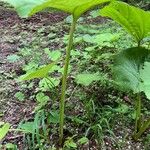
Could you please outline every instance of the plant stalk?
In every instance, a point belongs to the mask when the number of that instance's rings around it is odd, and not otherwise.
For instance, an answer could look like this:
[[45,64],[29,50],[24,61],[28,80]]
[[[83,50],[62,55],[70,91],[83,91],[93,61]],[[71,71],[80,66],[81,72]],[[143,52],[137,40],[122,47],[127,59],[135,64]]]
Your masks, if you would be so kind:
[[73,44],[73,37],[76,25],[77,20],[73,18],[73,20],[70,30],[69,36],[69,40],[68,45],[66,51],[66,57],[65,62],[63,75],[62,80],[62,85],[61,92],[60,105],[59,107],[60,111],[59,130],[59,146],[63,147],[62,146],[63,142],[63,131],[64,121],[64,117],[65,101],[66,90],[67,82],[68,70],[70,59],[70,55]]
[[144,122],[139,131],[139,132],[134,134],[133,137],[135,140],[139,140],[138,139],[146,130],[150,125],[150,119],[148,119],[148,120]]
[[142,121],[141,118],[141,98],[140,94],[137,95],[136,104],[136,114],[135,127],[135,133],[139,132],[139,131],[141,127],[142,122],[140,121]]

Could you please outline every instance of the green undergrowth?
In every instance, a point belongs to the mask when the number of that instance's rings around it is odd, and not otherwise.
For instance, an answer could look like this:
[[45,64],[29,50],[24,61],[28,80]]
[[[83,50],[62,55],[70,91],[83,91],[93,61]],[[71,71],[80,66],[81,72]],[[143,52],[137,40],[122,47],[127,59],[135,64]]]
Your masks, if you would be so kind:
[[[66,149],[81,149],[89,143],[95,143],[97,148],[105,149],[108,146],[110,146],[116,149],[121,149],[126,146],[126,142],[130,133],[129,129],[135,118],[135,114],[133,108],[133,97],[126,93],[118,91],[112,79],[111,71],[112,63],[113,65],[112,59],[115,53],[119,52],[122,49],[126,49],[135,45],[135,43],[129,35],[120,27],[112,21],[107,20],[107,24],[97,25],[96,23],[90,24],[85,24],[84,22],[89,20],[97,14],[95,10],[87,20],[82,18],[79,21],[75,35],[74,47],[71,53],[71,62],[69,68],[70,75],[69,75],[66,104],[66,116],[65,114],[66,123],[64,130],[64,134],[65,138],[64,145]],[[49,149],[55,149],[55,145],[57,145],[57,136],[58,134],[56,128],[58,125],[59,116],[58,109],[58,102],[60,95],[60,90],[61,76],[63,69],[62,59],[64,61],[64,49],[66,46],[68,34],[67,35],[71,19],[70,15],[64,22],[60,22],[54,25],[43,27],[37,27],[34,33],[32,33],[32,38],[28,41],[23,39],[28,39],[29,34],[25,31],[18,34],[23,38],[19,39],[21,44],[18,52],[7,57],[7,61],[11,63],[15,63],[23,60],[24,64],[19,74],[16,73],[15,78],[19,85],[19,91],[16,91],[15,96],[16,100],[24,102],[25,101],[36,101],[36,106],[34,110],[35,117],[33,120],[26,122],[23,119],[18,128],[22,130],[30,132],[30,134],[25,134],[24,139],[23,139],[25,148],[33,149],[34,148],[43,149],[50,146],[52,147]],[[19,82],[18,76],[24,74],[24,72],[29,73],[35,70],[39,67],[51,61],[56,61],[56,63],[50,71],[50,77],[45,78],[38,80],[32,80],[32,82]],[[149,114],[146,107],[142,111]],[[33,28],[27,25],[28,31]],[[47,141],[48,137],[50,134],[50,141]],[[107,141],[111,141],[107,146]]]
[[[72,39],[76,21],[82,13],[87,9],[87,5],[83,5],[83,11],[79,6],[76,12],[74,8],[76,4],[72,5],[71,9],[64,10],[74,15],[74,20],[69,16],[63,21],[49,26],[33,25],[15,26],[14,30],[21,28],[26,29],[17,36],[11,39],[10,36],[2,39],[15,44],[17,40],[20,43],[18,51],[14,54],[7,56],[7,62],[13,65],[21,63],[20,68],[13,72],[11,78],[15,78],[18,86],[14,93],[15,100],[17,100],[21,103],[33,101],[37,104],[32,112],[35,116],[28,121],[23,120],[20,122],[17,129],[10,129],[10,131],[20,131],[24,133],[23,139],[23,145],[24,149],[54,149],[62,147],[67,150],[74,149],[81,149],[88,147],[94,146],[98,149],[105,149],[110,146],[113,149],[128,149],[128,141],[132,142],[131,137],[134,119],[136,121],[134,138],[138,139],[148,126],[149,122],[143,122],[143,116],[149,116],[148,108],[145,104],[141,111],[140,96],[143,100],[143,104],[147,102],[144,94],[138,95],[136,112],[133,108],[135,96],[130,90],[135,93],[145,92],[146,96],[149,97],[149,91],[146,87],[145,81],[149,79],[144,71],[149,67],[149,57],[145,56],[149,51],[139,46],[149,49],[149,38],[145,38],[149,31],[149,26],[146,20],[149,14],[143,11],[122,3],[116,3],[106,6],[102,11],[102,15],[112,18],[124,27],[134,38],[130,36],[118,25],[114,22],[108,19],[101,18],[102,22],[101,25],[91,18],[97,18],[99,11],[91,11],[89,17],[84,18],[80,17],[74,37],[74,42],[72,48]],[[1,123],[6,130],[3,134],[4,137],[9,129],[8,124]],[[67,51],[66,64],[63,64],[65,57],[65,46],[69,43]],[[26,15],[25,9],[16,9],[20,11],[20,15]],[[143,143],[148,148],[148,134]],[[125,14],[126,10],[131,11],[133,16],[128,13],[130,21]],[[141,23],[141,15],[146,18],[145,24]],[[67,71],[69,72],[68,81],[68,87],[66,90]],[[70,36],[68,34],[69,28],[72,21],[73,20]],[[115,83],[113,79],[112,70],[117,78]],[[58,5],[52,7],[64,9]],[[69,58],[71,50],[71,60],[69,64]],[[145,57],[147,62],[142,64]],[[33,9],[31,14],[38,10]],[[62,83],[62,96],[60,86]],[[139,86],[133,86],[135,82]],[[127,92],[121,88],[127,88]],[[64,101],[65,103],[65,114],[64,111]],[[32,80],[22,82],[22,80]],[[13,145],[5,145],[9,147]],[[138,45],[138,48],[133,48]],[[120,84],[120,89],[117,88]],[[60,131],[57,130],[58,126]],[[17,149],[15,146],[13,149]]]

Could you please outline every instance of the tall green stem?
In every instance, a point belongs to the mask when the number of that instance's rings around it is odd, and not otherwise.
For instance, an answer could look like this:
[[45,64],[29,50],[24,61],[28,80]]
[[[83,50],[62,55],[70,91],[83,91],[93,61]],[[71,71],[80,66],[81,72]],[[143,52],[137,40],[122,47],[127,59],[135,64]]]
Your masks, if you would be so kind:
[[69,36],[69,40],[68,45],[66,51],[66,56],[64,68],[62,83],[61,95],[60,104],[60,120],[59,124],[60,122],[59,131],[59,145],[62,146],[63,136],[63,132],[64,120],[64,116],[65,102],[66,88],[67,82],[68,70],[70,59],[70,55],[73,43],[73,37],[76,25],[76,21],[77,23],[76,19],[73,19],[73,21],[71,27]]
[[136,104],[136,114],[135,127],[135,133],[139,132],[139,131],[141,127],[141,99],[140,94],[137,95]]
[[135,133],[133,136],[134,139],[137,140],[138,140],[138,139],[146,130],[150,125],[150,119],[149,119],[142,124],[140,129],[139,132]]
[[148,119],[148,120],[144,122],[142,121],[141,112],[141,98],[140,94],[137,95],[136,104],[136,115],[135,128],[135,132],[133,136],[133,137],[136,141],[145,131],[150,125],[150,119]]

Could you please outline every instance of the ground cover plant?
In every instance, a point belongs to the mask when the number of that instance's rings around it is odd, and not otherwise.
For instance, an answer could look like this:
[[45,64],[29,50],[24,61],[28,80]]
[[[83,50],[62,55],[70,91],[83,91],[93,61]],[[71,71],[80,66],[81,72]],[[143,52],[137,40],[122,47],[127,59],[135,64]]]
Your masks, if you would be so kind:
[[[76,143],[73,142],[74,136],[70,137],[65,142],[63,137],[64,115],[64,104],[66,89],[66,83],[69,64],[70,55],[76,57],[81,55],[79,51],[72,50],[72,55],[71,50],[73,42],[73,33],[75,29],[75,25],[77,21],[81,14],[90,8],[94,5],[94,6],[102,2],[109,2],[107,1],[96,1],[88,4],[82,6],[77,12],[69,8],[67,11],[73,14],[73,22],[70,33],[70,38],[66,54],[67,55],[66,59],[65,68],[63,69],[59,68],[57,64],[61,56],[61,52],[57,51],[52,53],[48,48],[44,50],[46,54],[50,57],[50,60],[54,62],[35,71],[31,70],[24,76],[20,79],[27,80],[37,78],[44,78],[41,83],[41,86],[47,87],[52,90],[52,88],[57,86],[59,83],[59,81],[48,77],[48,73],[53,73],[54,69],[63,74],[62,88],[62,92],[60,104],[60,118],[57,112],[51,112],[50,118],[50,123],[58,122],[58,119],[60,119],[60,124],[59,135],[60,133],[59,145],[65,148],[76,148]],[[107,16],[111,17],[115,20],[120,23],[115,17],[115,19],[111,16],[109,16],[108,9],[111,11],[117,11],[119,9],[115,6],[126,6],[133,10],[132,16],[137,22],[137,26],[133,25],[127,24],[128,22],[124,20],[120,22],[126,26],[124,27],[129,27],[129,33],[133,35],[137,41],[138,47],[140,47],[143,38],[148,35],[149,29],[148,22],[149,12],[145,12],[120,2],[116,2],[111,4],[107,7],[107,6],[102,10],[102,14]],[[48,139],[48,135],[46,133],[47,129],[45,125],[44,126],[45,121],[45,117],[49,117],[42,110],[41,112],[41,108],[45,107],[48,101],[49,97],[42,92],[37,94],[36,98],[39,103],[37,109],[39,113],[36,117],[34,122],[30,123],[30,126],[33,126],[35,133],[31,128],[32,138],[32,142],[30,142],[30,136],[27,137],[29,143],[34,146],[35,140],[34,142],[35,136],[40,149],[45,149],[42,145],[40,140],[41,136],[39,133],[44,132],[44,140]],[[85,59],[85,63],[86,65],[88,58],[91,62],[90,57],[95,57],[96,54],[92,54],[93,48],[96,52],[97,46],[108,46],[108,44],[113,47],[115,42],[119,39],[119,34],[104,33],[103,35],[95,37],[84,35],[83,39],[81,38],[75,38],[75,43],[82,43],[82,39],[83,40],[88,43],[91,43],[95,46],[92,46],[87,49],[87,53],[84,53],[83,56]],[[142,48],[132,48],[122,52],[116,56],[116,63],[114,71],[119,74],[121,70],[122,79],[124,80],[121,82],[128,81],[128,79],[124,79],[126,74],[123,68],[123,71],[119,67],[121,66],[117,64],[118,55],[122,60],[124,64],[132,63],[130,56],[136,53],[136,57],[137,63],[134,58],[133,59],[133,63],[136,63],[140,66],[139,61],[143,63],[143,59],[147,56],[148,50]],[[114,81],[110,80],[107,76],[97,71],[96,73],[89,73],[87,72],[77,75],[76,80],[77,84],[81,85],[89,86],[92,82],[101,81],[101,84],[108,84],[109,82],[114,84]],[[149,121],[144,124],[144,129],[141,124],[140,109],[140,105],[136,105],[139,106],[137,110],[135,138],[136,139],[143,133],[148,126]],[[88,135],[90,130],[95,130],[95,136],[98,130],[99,134],[98,132],[99,140],[102,134],[103,127],[100,125],[104,122],[106,123],[110,133],[113,134],[110,130],[109,124],[105,116],[99,123],[88,128],[86,135]],[[98,108],[95,108],[95,103],[91,98],[85,106],[87,110],[87,116],[89,120],[93,117],[93,115],[97,114]],[[46,7],[47,7],[47,3],[39,6],[33,9],[29,8],[29,9],[22,9],[22,7],[17,7],[21,15],[26,16],[26,12],[28,14],[30,9],[31,13],[36,13],[36,12]],[[138,26],[141,22],[141,20],[136,19],[134,14],[134,10],[138,11],[145,15],[145,24],[140,26],[141,30],[137,30]],[[102,59],[106,61],[113,54],[109,52],[104,55],[100,55],[96,60]],[[63,10],[67,8],[62,7],[59,3],[54,3],[54,7],[52,1],[50,1],[51,7]],[[18,99],[23,100],[24,98],[23,93],[17,93],[16,96]],[[80,143],[87,143],[88,139],[84,137],[77,141]],[[22,127],[22,131],[29,131],[27,125]],[[82,120],[76,120],[74,116],[74,120],[80,124],[83,124]],[[122,14],[118,14],[114,12],[114,16],[119,18]],[[38,127],[42,122],[42,131],[40,131]],[[18,58],[18,57],[10,57],[7,59],[12,60]],[[142,72],[143,76],[145,76],[143,67],[140,71]],[[144,91],[147,95],[148,91],[143,89],[139,91]],[[9,1],[15,6],[17,6],[15,2]],[[42,116],[41,122],[39,118],[39,114]],[[92,30],[89,32],[97,32],[97,30]],[[146,31],[143,33],[139,33],[139,31]],[[136,31],[138,31],[137,36],[135,36]],[[67,41],[65,36],[63,41]],[[120,149],[120,144],[116,146]],[[124,110],[126,106],[122,105]],[[131,84],[126,82],[125,85]],[[136,27],[135,31],[132,27]],[[91,52],[91,56],[87,54]],[[51,122],[51,118],[55,119]],[[44,3],[42,0],[40,4]],[[125,10],[120,13],[126,12]],[[137,18],[141,18],[138,15]],[[102,39],[104,41],[101,43]],[[142,50],[142,55],[140,54]],[[35,6],[35,3],[32,4]],[[84,9],[81,11],[80,9]],[[70,21],[72,21],[70,17]],[[120,63],[120,59],[118,61]],[[121,111],[121,109],[117,111]],[[129,87],[126,88],[130,89]],[[139,70],[136,71],[139,72]],[[84,96],[84,94],[81,95]],[[49,143],[49,141],[46,142]]]

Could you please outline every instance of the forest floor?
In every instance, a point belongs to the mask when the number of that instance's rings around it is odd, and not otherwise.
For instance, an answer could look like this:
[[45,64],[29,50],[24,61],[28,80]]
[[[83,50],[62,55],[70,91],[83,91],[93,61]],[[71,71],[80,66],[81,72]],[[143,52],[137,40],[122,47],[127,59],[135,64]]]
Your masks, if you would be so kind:
[[[24,60],[15,63],[11,63],[7,61],[7,56],[17,53],[19,48],[24,46],[22,41],[26,40],[30,42],[31,38],[39,28],[49,26],[50,24],[54,24],[59,22],[63,20],[66,15],[61,13],[49,14],[45,13],[36,15],[33,17],[29,19],[20,19],[16,13],[14,11],[8,10],[2,7],[0,7],[0,32],[1,36],[0,43],[0,111],[1,121],[8,122],[11,124],[12,128],[16,128],[21,121],[24,120],[28,120],[33,119],[33,114],[32,112],[35,106],[35,102],[34,101],[26,100],[25,102],[21,102],[17,100],[14,96],[17,91],[19,91],[19,87],[17,83],[14,79],[14,74],[18,76],[24,73],[22,69],[22,65],[24,64]],[[21,144],[20,139],[22,139],[22,134],[13,136],[14,135],[10,134],[4,139],[9,142],[12,141],[16,143],[18,140],[18,144]],[[28,36],[24,40],[19,33],[26,32]]]
[[[0,121],[7,122],[11,124],[11,128],[17,128],[20,122],[33,120],[34,116],[34,112],[33,111],[37,104],[35,97],[31,97],[36,93],[33,91],[35,87],[28,89],[23,87],[21,83],[18,83],[17,78],[25,73],[23,67],[29,60],[24,59],[20,53],[20,49],[26,51],[26,48],[32,50],[32,55],[34,55],[34,50],[39,48],[41,50],[47,47],[52,50],[61,48],[64,49],[64,44],[61,43],[60,39],[66,35],[69,31],[69,27],[64,20],[66,19],[67,15],[59,12],[48,13],[46,12],[39,13],[28,19],[20,19],[14,11],[0,7],[0,73]],[[77,149],[86,150],[90,149],[93,150],[115,150],[119,149],[124,150],[150,150],[150,140],[148,135],[144,135],[141,140],[137,141],[138,142],[133,141],[131,136],[132,134],[134,123],[130,117],[130,121],[125,121],[128,119],[127,117],[132,110],[131,106],[133,106],[133,104],[129,98],[123,93],[120,97],[125,105],[128,106],[128,112],[123,113],[119,112],[118,106],[121,109],[117,102],[111,102],[118,97],[118,91],[114,90],[117,95],[112,93],[111,88],[101,89],[94,87],[92,87],[91,91],[86,88],[80,87],[80,98],[83,89],[86,93],[95,92],[95,95],[93,97],[97,94],[97,99],[101,100],[100,105],[96,106],[96,110],[102,105],[106,106],[115,107],[116,112],[105,111],[106,120],[108,116],[106,114],[109,113],[115,114],[113,125],[109,121],[110,127],[112,132],[107,132],[106,126],[102,127],[102,131],[101,136],[103,141],[101,145],[98,144],[93,132],[88,135],[89,143]],[[20,150],[23,150],[23,141],[24,134],[11,132],[6,137],[1,143],[12,143],[17,145]],[[70,97],[71,105],[75,106],[70,108],[67,110],[68,115],[74,115],[79,116],[85,114],[79,109],[83,109],[83,103],[81,103],[79,99]],[[108,21],[102,17],[98,17],[94,19],[88,18],[81,23],[84,27],[84,25],[99,26],[96,24],[102,24]],[[79,125],[69,125],[71,129],[69,130],[78,130],[80,135],[84,134],[86,129],[83,129],[87,126],[82,126],[79,121]],[[18,100],[16,94],[19,91],[23,92],[25,96],[24,100]],[[70,76],[69,88],[72,92],[76,87],[72,82],[72,78]],[[106,94],[111,93],[114,97],[107,98]],[[42,59],[40,64],[44,64],[46,59]],[[55,41],[49,41],[48,36],[53,39],[55,39]],[[16,61],[17,57],[15,57],[16,55],[22,58]],[[53,34],[49,35],[50,32],[54,34],[54,38],[53,38]],[[72,108],[77,109],[72,112]],[[38,54],[35,54],[35,57],[38,57]],[[105,91],[109,89],[111,91]],[[99,94],[102,92],[104,94]],[[56,33],[57,39],[55,36]],[[78,103],[78,107],[76,106]],[[90,140],[90,136],[92,137]]]

